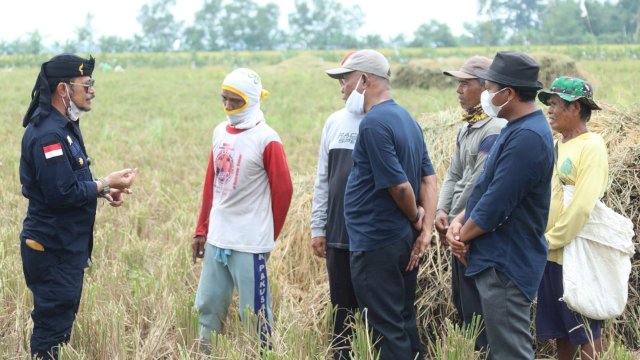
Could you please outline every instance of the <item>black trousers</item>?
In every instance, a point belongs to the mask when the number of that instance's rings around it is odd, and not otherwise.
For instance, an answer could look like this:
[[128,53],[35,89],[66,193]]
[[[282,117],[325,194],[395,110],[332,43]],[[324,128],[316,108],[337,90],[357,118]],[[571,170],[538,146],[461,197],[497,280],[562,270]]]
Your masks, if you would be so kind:
[[349,353],[351,348],[350,338],[352,334],[352,328],[349,320],[358,309],[358,305],[351,280],[350,259],[350,254],[349,250],[332,248],[328,247],[326,255],[326,264],[328,273],[331,302],[335,310],[335,320],[333,330],[332,348],[334,349],[333,356],[334,360],[346,360],[350,359]]
[[87,264],[88,254],[74,254],[34,250],[25,245],[24,239],[21,243],[21,253],[23,264],[23,270],[27,286],[33,292],[34,308],[31,314],[34,325],[30,343],[31,355],[44,359],[58,359],[58,346],[69,342],[72,328],[80,303],[83,281],[84,269]]
[[410,235],[400,239],[385,247],[371,251],[351,252],[351,268],[353,285],[360,309],[366,317],[374,332],[374,340],[379,339],[377,346],[380,352],[380,360],[413,360],[419,353],[419,360],[425,356],[418,335],[416,320],[416,314],[414,304],[418,269],[408,272],[404,271],[409,261],[411,248],[417,236],[410,230]]
[[[463,324],[467,325],[471,322],[474,315],[482,316],[482,308],[478,291],[475,280],[464,275],[466,268],[455,256],[452,256],[452,300],[457,311],[459,322],[459,326]],[[488,344],[483,321],[482,330],[476,340],[475,350],[487,350],[487,344]]]

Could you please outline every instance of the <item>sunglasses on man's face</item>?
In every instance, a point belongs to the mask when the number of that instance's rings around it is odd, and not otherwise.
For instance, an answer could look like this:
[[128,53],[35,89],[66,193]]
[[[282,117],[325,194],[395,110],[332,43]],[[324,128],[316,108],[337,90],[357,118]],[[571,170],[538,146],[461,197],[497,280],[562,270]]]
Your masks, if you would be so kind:
[[84,87],[86,90],[87,91],[94,89],[95,81],[94,79],[90,79],[83,83],[70,82],[69,84],[74,85],[76,85]]

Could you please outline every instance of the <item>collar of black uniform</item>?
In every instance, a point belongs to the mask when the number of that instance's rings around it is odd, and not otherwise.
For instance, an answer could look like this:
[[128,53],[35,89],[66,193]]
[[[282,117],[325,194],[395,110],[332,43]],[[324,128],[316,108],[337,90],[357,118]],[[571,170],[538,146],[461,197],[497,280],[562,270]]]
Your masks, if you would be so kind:
[[67,126],[72,125],[73,122],[68,119],[65,115],[60,112],[55,108],[52,108],[51,116],[50,117],[54,122],[59,127],[63,128]]

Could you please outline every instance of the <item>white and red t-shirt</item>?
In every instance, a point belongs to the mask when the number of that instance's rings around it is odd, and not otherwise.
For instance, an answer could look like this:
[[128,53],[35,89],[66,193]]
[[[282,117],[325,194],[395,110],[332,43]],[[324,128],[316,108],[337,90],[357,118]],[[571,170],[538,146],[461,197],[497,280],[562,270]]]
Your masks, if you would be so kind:
[[273,250],[277,238],[283,226],[290,203],[293,190],[286,158],[282,143],[277,133],[263,121],[252,128],[243,130],[231,128],[226,121],[216,127],[213,134],[213,146],[210,154],[203,192],[202,204],[194,236],[206,236],[208,243],[220,248],[251,253],[264,253]]

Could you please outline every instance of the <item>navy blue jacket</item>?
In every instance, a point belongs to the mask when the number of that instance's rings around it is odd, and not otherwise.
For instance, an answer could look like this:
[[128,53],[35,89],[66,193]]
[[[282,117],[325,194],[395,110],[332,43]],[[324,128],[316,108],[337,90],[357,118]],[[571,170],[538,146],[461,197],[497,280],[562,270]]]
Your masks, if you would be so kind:
[[504,272],[529,299],[533,299],[541,281],[547,258],[547,244],[544,234],[548,217],[551,192],[551,179],[554,162],[554,150],[551,130],[541,109],[509,123],[502,130],[487,158],[483,172],[477,182],[467,202],[465,220],[469,218],[486,233],[472,240],[470,249],[466,276],[472,276],[491,266]]
[[36,125],[28,124],[22,140],[20,166],[20,177],[23,195],[29,200],[28,208],[20,239],[32,239],[43,245],[46,250],[90,254],[93,242],[93,233],[98,193],[89,166],[89,161],[78,122],[70,121],[52,107],[51,114]]

